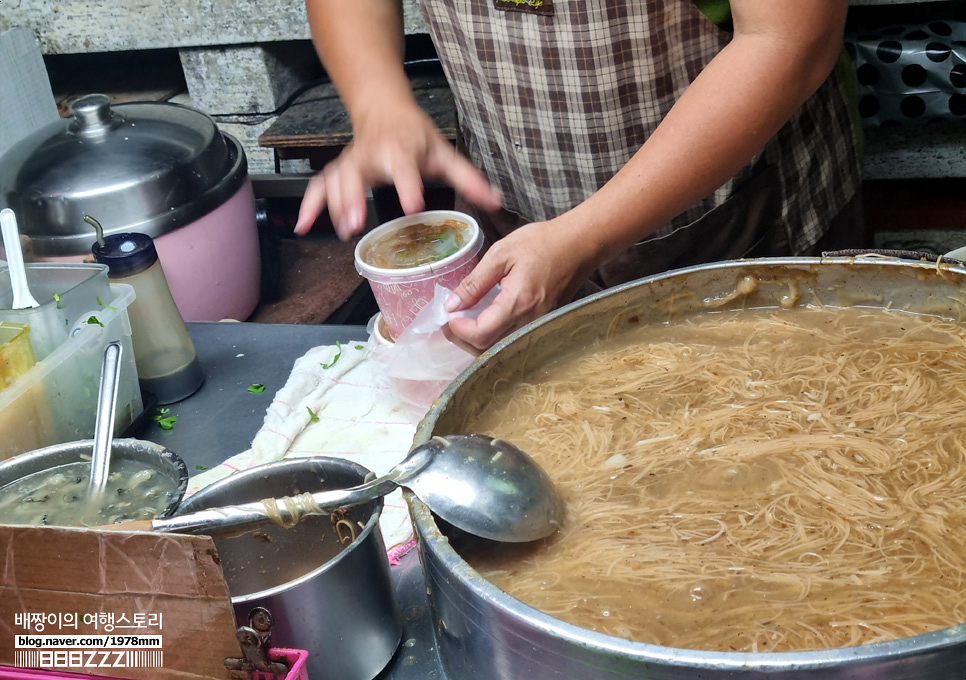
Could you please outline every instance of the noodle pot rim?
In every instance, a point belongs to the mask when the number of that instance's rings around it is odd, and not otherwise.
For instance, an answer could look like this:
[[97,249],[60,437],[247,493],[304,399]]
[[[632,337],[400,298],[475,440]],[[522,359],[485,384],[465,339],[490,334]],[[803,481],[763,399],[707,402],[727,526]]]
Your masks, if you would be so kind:
[[[712,678],[782,673],[782,677],[853,677],[857,670],[864,677],[891,678],[922,677],[923,668],[910,663],[914,660],[941,665],[924,668],[960,680],[966,667],[966,622],[937,631],[894,640],[821,650],[774,652],[732,652],[695,650],[627,640],[565,622],[520,601],[483,578],[450,545],[427,506],[409,491],[404,494],[411,511],[430,591],[441,654],[451,664],[474,664],[470,669],[477,678],[503,678],[524,675],[532,680],[545,677],[617,678],[639,675],[657,678],[679,678],[681,671],[711,671]],[[571,303],[528,324],[483,353],[445,389],[419,424],[413,442],[418,445],[435,435],[453,434],[440,421],[460,410],[462,397],[494,367],[512,363],[514,357],[536,353],[541,329],[550,332],[579,325],[577,315],[592,307],[619,309],[621,300],[632,298],[636,293],[693,278],[705,279],[720,276],[734,288],[735,273],[787,270],[790,275],[837,273],[866,277],[876,275],[949,280],[966,292],[966,270],[962,266],[871,256],[849,257],[797,257],[733,260],[684,268],[633,281]],[[542,642],[550,647],[538,660],[522,660],[516,647],[529,645],[536,650]],[[503,651],[492,646],[497,636],[515,641]],[[546,656],[557,654],[561,658],[559,669]],[[453,635],[447,631],[464,626],[467,632]],[[960,309],[960,319],[966,323],[966,309]],[[462,621],[446,621],[454,612]]]

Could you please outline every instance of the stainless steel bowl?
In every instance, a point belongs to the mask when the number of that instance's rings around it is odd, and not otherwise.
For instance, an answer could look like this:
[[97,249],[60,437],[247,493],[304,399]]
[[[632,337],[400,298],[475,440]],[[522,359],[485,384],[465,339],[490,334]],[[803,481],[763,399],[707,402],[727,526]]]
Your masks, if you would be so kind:
[[[849,678],[962,680],[966,675],[966,624],[927,634],[889,642],[822,651],[771,653],[703,652],[632,642],[583,629],[556,619],[527,606],[481,578],[451,547],[426,505],[409,495],[433,610],[441,656],[452,677],[471,677],[477,680],[538,680],[643,678],[662,679],[703,678],[836,679]],[[858,258],[783,258],[718,263],[685,269],[626,284],[561,309],[521,329],[478,358],[441,396],[421,423],[416,436],[417,445],[434,436],[464,431],[469,418],[493,398],[493,387],[501,381],[513,381],[566,352],[586,346],[637,325],[662,321],[670,315],[710,309],[740,309],[788,304],[824,304],[840,306],[891,307],[963,320],[966,315],[966,269],[905,260],[862,257]],[[763,281],[751,294],[733,296],[738,282],[749,274]]]
[[[134,461],[153,469],[173,480],[177,484],[172,500],[159,516],[164,517],[174,514],[186,490],[189,476],[186,465],[176,453],[160,445],[142,440],[128,438],[126,439],[114,439],[112,443],[112,458]],[[28,475],[62,465],[81,462],[90,462],[93,449],[93,440],[81,440],[50,446],[21,454],[0,463],[0,488]]]
[[[274,618],[272,645],[308,650],[308,675],[315,680],[371,680],[387,665],[401,640],[401,618],[394,594],[384,541],[378,525],[383,505],[382,498],[350,509],[345,518],[357,528],[357,536],[350,544],[342,544],[328,515],[305,518],[289,530],[273,525],[233,538],[215,540],[239,626],[248,624],[249,614],[254,607],[266,607]],[[360,465],[340,459],[319,457],[279,461],[241,471],[200,490],[182,503],[179,513],[296,494],[351,487],[362,483],[369,471]]]

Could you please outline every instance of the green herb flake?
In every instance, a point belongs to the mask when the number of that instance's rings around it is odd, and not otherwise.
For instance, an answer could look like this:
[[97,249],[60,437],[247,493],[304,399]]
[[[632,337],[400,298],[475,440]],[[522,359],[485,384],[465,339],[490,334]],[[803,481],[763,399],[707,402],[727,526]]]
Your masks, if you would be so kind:
[[309,412],[309,416],[312,423],[314,423],[319,422],[320,418],[319,417],[310,407],[306,406],[307,411]]
[[365,346],[361,344],[354,345],[356,350],[364,350],[365,348]]
[[327,364],[323,363],[321,365],[323,369],[328,369],[334,366],[340,358],[342,354],[342,347],[340,342],[336,340],[336,346],[338,349],[338,353],[336,354],[331,362]]
[[97,304],[102,307],[113,311],[116,311],[116,307],[106,304],[102,302],[99,296],[97,296],[96,299]]
[[97,319],[97,317],[92,315],[87,319],[86,323],[92,325],[97,325],[101,327],[105,327],[101,321]]
[[54,291],[53,295],[53,300],[57,303],[56,306],[57,309],[63,309],[65,305],[61,301],[61,294]]
[[152,418],[156,422],[157,422],[160,428],[164,430],[172,430],[175,422],[179,419],[174,415],[170,415],[170,409],[166,408],[158,408]]
[[195,468],[197,470],[201,471],[205,471],[209,469],[208,467],[200,465],[196,465]]
[[263,384],[259,383],[255,383],[251,385],[246,389],[251,393],[256,394],[264,393],[265,387]]

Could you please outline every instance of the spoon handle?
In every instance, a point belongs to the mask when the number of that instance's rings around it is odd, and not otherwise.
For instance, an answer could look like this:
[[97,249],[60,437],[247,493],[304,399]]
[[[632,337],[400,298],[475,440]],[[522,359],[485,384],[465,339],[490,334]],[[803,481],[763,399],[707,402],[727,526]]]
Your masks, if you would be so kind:
[[154,519],[151,524],[154,531],[172,533],[203,534],[214,536],[242,533],[272,521],[286,527],[294,526],[303,516],[329,513],[339,509],[365,503],[388,494],[414,477],[430,463],[441,445],[436,438],[415,448],[398,464],[385,475],[351,488],[302,494],[298,496],[264,500],[218,508],[213,508],[171,517]]
[[193,534],[206,534],[214,537],[246,532],[273,521],[286,528],[292,527],[304,517],[329,513],[339,509],[369,502],[393,491],[399,485],[390,479],[383,477],[358,486],[346,489],[301,494],[293,497],[273,498],[237,505],[206,509],[182,515],[151,520],[151,528],[157,532]]
[[102,364],[95,423],[94,442],[89,489],[89,495],[101,493],[105,487],[109,470],[115,418],[115,410],[119,379],[119,367],[121,348],[119,342],[111,342],[105,347]]
[[27,282],[22,250],[19,235],[19,230],[14,212],[8,208],[0,210],[0,228],[11,281],[12,297],[12,309],[18,309],[35,308],[40,306],[36,299],[31,295]]

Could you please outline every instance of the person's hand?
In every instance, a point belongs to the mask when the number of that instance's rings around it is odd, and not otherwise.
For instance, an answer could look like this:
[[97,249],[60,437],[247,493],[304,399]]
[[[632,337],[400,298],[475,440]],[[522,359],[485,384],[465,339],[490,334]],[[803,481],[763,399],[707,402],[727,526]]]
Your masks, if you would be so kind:
[[470,162],[458,153],[453,145],[443,137],[427,114],[413,102],[412,106],[377,106],[354,127],[354,139],[341,153],[310,181],[302,201],[295,230],[300,235],[307,233],[326,205],[338,236],[345,241],[363,230],[366,217],[366,188],[380,184],[394,184],[404,213],[410,214],[424,209],[423,178],[439,179],[447,183],[468,200],[487,210],[494,210],[500,207],[502,196]]
[[570,300],[579,286],[589,275],[595,265],[593,258],[594,251],[580,231],[565,228],[559,220],[528,224],[493,244],[475,268],[456,288],[446,302],[446,311],[453,312],[473,306],[499,282],[501,288],[496,298],[476,319],[453,317],[448,324],[450,333],[457,339],[480,350],[486,349],[504,336]]

